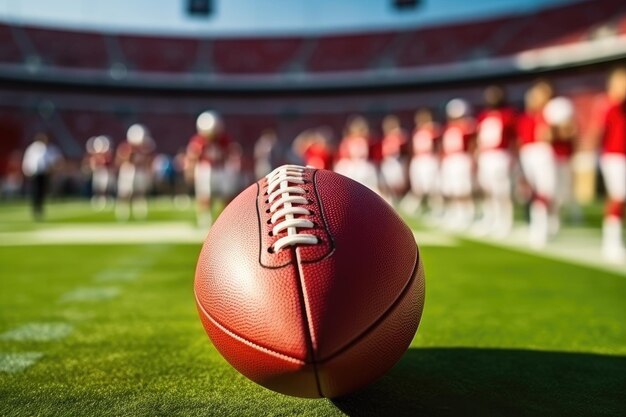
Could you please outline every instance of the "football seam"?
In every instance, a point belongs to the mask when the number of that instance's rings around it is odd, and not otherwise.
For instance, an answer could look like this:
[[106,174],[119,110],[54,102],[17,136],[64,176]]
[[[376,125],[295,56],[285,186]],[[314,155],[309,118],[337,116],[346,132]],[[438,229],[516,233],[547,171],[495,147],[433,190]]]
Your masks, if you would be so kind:
[[385,319],[404,298],[407,294],[412,284],[415,280],[421,263],[421,259],[416,244],[416,258],[415,265],[410,275],[410,276],[402,290],[389,306],[384,310],[380,316],[369,325],[366,329],[344,345],[331,354],[316,362],[318,364],[323,364],[335,358],[356,345],[364,338],[378,327]]
[[419,251],[417,251],[417,260],[411,276],[403,289],[391,305],[369,326],[364,331],[331,355],[321,360],[309,362],[280,352],[251,341],[236,333],[219,322],[208,313],[200,301],[197,294],[194,289],[194,294],[198,308],[214,325],[227,334],[237,340],[251,347],[275,357],[300,365],[314,365],[316,370],[318,365],[322,365],[348,350],[357,344],[380,324],[404,298],[416,277],[416,273],[421,263],[419,255]]
[[298,290],[299,299],[301,306],[301,314],[305,317],[303,317],[305,332],[304,338],[305,337],[311,360],[310,364],[313,366],[313,371],[315,379],[317,391],[320,396],[324,397],[320,384],[316,358],[315,353],[316,348],[314,348],[312,329],[311,322],[311,317],[309,305],[303,278],[301,267],[300,257],[297,248],[293,250],[295,266],[297,272]]
[[249,346],[278,358],[301,365],[311,364],[306,361],[290,356],[251,341],[241,336],[228,328],[219,322],[209,314],[201,303],[197,295],[194,290],[197,306],[201,311],[214,325],[227,334],[237,340]]

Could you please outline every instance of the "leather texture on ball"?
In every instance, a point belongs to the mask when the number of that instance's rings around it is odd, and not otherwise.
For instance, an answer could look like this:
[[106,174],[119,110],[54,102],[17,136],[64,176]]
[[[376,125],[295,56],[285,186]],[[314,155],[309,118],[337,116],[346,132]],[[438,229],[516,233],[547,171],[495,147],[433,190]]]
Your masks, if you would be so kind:
[[272,254],[269,250],[282,235],[272,236],[267,191],[268,182],[265,178],[247,188],[226,207],[209,232],[199,257],[195,281],[196,302],[203,325],[216,348],[233,367],[252,380],[274,391],[301,397],[336,397],[350,393],[380,377],[396,363],[407,349],[417,330],[424,302],[424,271],[413,234],[391,206],[366,187],[334,172],[307,168],[303,172],[305,183],[299,186],[305,190],[308,204],[300,204],[312,213],[304,217],[314,222],[314,228],[301,231],[317,236],[318,244],[289,246]]

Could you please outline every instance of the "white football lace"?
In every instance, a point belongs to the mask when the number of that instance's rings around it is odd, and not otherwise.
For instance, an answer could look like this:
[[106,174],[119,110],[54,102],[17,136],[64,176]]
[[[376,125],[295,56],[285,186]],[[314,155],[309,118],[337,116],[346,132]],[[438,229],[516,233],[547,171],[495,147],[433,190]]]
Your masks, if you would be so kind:
[[309,229],[314,227],[314,223],[309,220],[295,215],[312,215],[310,211],[303,207],[294,206],[300,204],[305,205],[309,203],[307,198],[303,196],[307,191],[297,185],[304,184],[304,168],[296,165],[285,165],[277,168],[266,176],[268,184],[267,192],[268,196],[267,201],[270,206],[269,211],[272,215],[270,221],[274,225],[272,229],[272,235],[276,235],[287,228],[287,234],[276,241],[270,251],[277,252],[286,247],[301,244],[310,245],[318,243],[318,238],[310,234],[298,233],[299,228]]

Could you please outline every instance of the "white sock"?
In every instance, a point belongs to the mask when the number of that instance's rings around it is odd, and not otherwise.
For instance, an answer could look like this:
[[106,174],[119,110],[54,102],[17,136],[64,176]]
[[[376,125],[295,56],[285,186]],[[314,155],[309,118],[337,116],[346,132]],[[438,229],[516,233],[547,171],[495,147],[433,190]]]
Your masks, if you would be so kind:
[[130,208],[128,202],[124,201],[119,201],[119,199],[116,203],[115,210],[115,214],[118,221],[126,221],[129,219],[130,215]]
[[620,218],[613,216],[609,216],[604,218],[603,226],[602,249],[605,259],[619,263],[624,261],[626,258],[626,248],[625,250],[622,234],[622,222]]
[[535,248],[543,248],[547,244],[549,228],[548,213],[547,207],[542,202],[532,202],[530,210],[530,217],[529,240],[530,245]]
[[133,200],[132,207],[133,214],[136,219],[138,219],[142,220],[146,219],[148,212],[147,200],[145,198],[141,197]]

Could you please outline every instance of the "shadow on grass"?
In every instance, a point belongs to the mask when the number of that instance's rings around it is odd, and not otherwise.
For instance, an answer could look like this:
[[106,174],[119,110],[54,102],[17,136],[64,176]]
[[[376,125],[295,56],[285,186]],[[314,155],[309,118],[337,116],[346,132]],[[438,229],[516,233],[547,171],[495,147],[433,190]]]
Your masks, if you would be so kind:
[[334,405],[350,416],[431,416],[435,415],[542,416],[617,416],[626,412],[626,357],[587,354],[520,350],[461,348],[411,348],[392,370],[379,381],[354,394],[333,400]]

